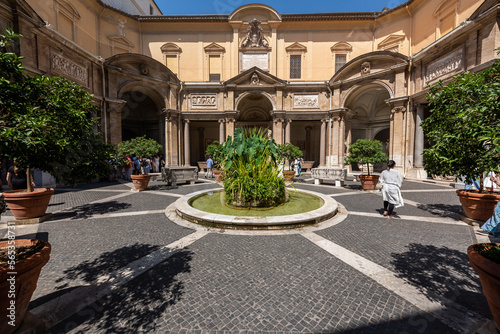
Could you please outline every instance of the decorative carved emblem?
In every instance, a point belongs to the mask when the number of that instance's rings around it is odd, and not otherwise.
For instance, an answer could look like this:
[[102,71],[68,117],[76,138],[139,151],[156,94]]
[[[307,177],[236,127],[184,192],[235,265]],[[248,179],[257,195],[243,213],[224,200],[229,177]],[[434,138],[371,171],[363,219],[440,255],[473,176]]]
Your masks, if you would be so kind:
[[463,69],[463,49],[461,48],[446,56],[428,65],[426,71],[425,79],[425,83],[428,83],[442,77],[450,76]]
[[260,80],[259,82],[259,78],[257,74],[255,73],[254,73],[251,78],[251,83],[252,85],[256,85],[259,84]]
[[371,67],[370,62],[364,62],[363,64],[362,62],[361,69],[361,75],[365,75],[370,73],[370,71]]
[[310,95],[294,95],[293,103],[293,107],[296,108],[318,108],[319,106],[319,101],[318,94],[312,94]]
[[76,79],[88,85],[88,73],[87,69],[83,67],[78,65],[71,61],[57,54],[52,54],[52,69],[60,72],[66,75]]
[[249,21],[249,25],[247,29],[247,36],[243,42],[241,46],[244,47],[268,47],[268,42],[264,39],[261,25],[261,21],[260,21],[255,18],[253,20]]
[[191,104],[191,108],[198,109],[212,109],[217,108],[217,98],[216,94],[191,94],[190,97]]

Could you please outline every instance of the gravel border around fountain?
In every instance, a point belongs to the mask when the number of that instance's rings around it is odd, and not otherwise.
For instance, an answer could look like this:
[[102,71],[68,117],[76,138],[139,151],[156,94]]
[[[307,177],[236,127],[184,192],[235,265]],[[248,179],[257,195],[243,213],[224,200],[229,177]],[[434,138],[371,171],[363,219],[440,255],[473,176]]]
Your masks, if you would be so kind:
[[338,210],[338,203],[332,198],[319,193],[305,190],[297,190],[297,191],[313,195],[319,197],[324,201],[324,205],[318,209],[309,212],[291,215],[264,217],[233,216],[210,213],[193,208],[189,203],[192,198],[214,190],[202,190],[204,191],[194,192],[179,199],[174,203],[176,212],[179,217],[193,223],[209,227],[232,229],[259,229],[263,230],[278,229],[290,229],[303,227],[318,224],[335,216]]

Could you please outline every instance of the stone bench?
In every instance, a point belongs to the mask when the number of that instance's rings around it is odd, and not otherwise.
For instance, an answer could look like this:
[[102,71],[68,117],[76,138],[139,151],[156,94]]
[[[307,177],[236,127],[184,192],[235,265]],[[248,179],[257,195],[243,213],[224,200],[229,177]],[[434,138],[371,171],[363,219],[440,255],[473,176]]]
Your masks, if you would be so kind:
[[193,185],[198,178],[198,168],[194,166],[181,166],[179,167],[163,167],[161,173],[162,181],[167,183],[169,185],[175,186],[180,183],[188,182]]
[[160,173],[149,173],[148,175],[152,176],[151,177],[151,181],[156,181],[157,179],[161,179],[161,175],[163,174]]
[[322,184],[324,180],[328,180],[335,181],[335,186],[340,187],[338,186],[343,186],[347,175],[347,169],[343,168],[311,168],[311,177],[313,178],[316,185]]

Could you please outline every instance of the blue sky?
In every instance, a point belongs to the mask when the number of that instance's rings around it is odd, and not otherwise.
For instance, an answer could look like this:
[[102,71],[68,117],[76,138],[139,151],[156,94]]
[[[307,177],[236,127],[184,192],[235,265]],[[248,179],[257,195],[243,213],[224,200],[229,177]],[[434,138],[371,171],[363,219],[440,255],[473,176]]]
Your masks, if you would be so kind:
[[392,8],[406,2],[405,0],[304,0],[300,1],[292,0],[264,0],[260,1],[234,0],[186,0],[182,1],[166,0],[154,0],[160,8],[164,15],[193,14],[229,14],[237,8],[243,5],[253,3],[262,3],[270,6],[277,10],[280,14],[301,13],[347,12],[365,12],[380,11],[385,7]]

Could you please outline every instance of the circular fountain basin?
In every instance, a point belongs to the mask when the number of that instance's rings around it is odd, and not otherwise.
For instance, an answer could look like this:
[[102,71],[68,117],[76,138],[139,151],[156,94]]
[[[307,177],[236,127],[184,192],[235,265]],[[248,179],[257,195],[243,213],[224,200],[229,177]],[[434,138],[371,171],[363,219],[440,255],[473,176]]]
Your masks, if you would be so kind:
[[[209,193],[214,193],[221,190],[205,190],[190,194],[176,201],[175,204],[176,212],[178,216],[193,223],[211,227],[234,229],[278,229],[297,228],[317,224],[334,216],[338,210],[338,204],[335,200],[328,196],[313,192],[304,190],[296,190],[300,193],[311,195],[318,199],[323,203],[319,208],[305,212],[293,214],[271,216],[267,210],[251,210],[259,216],[250,216],[246,210],[239,214],[237,209],[236,214],[232,215],[216,213],[212,213],[194,208],[191,204],[193,200]],[[290,190],[292,194],[295,190]]]

